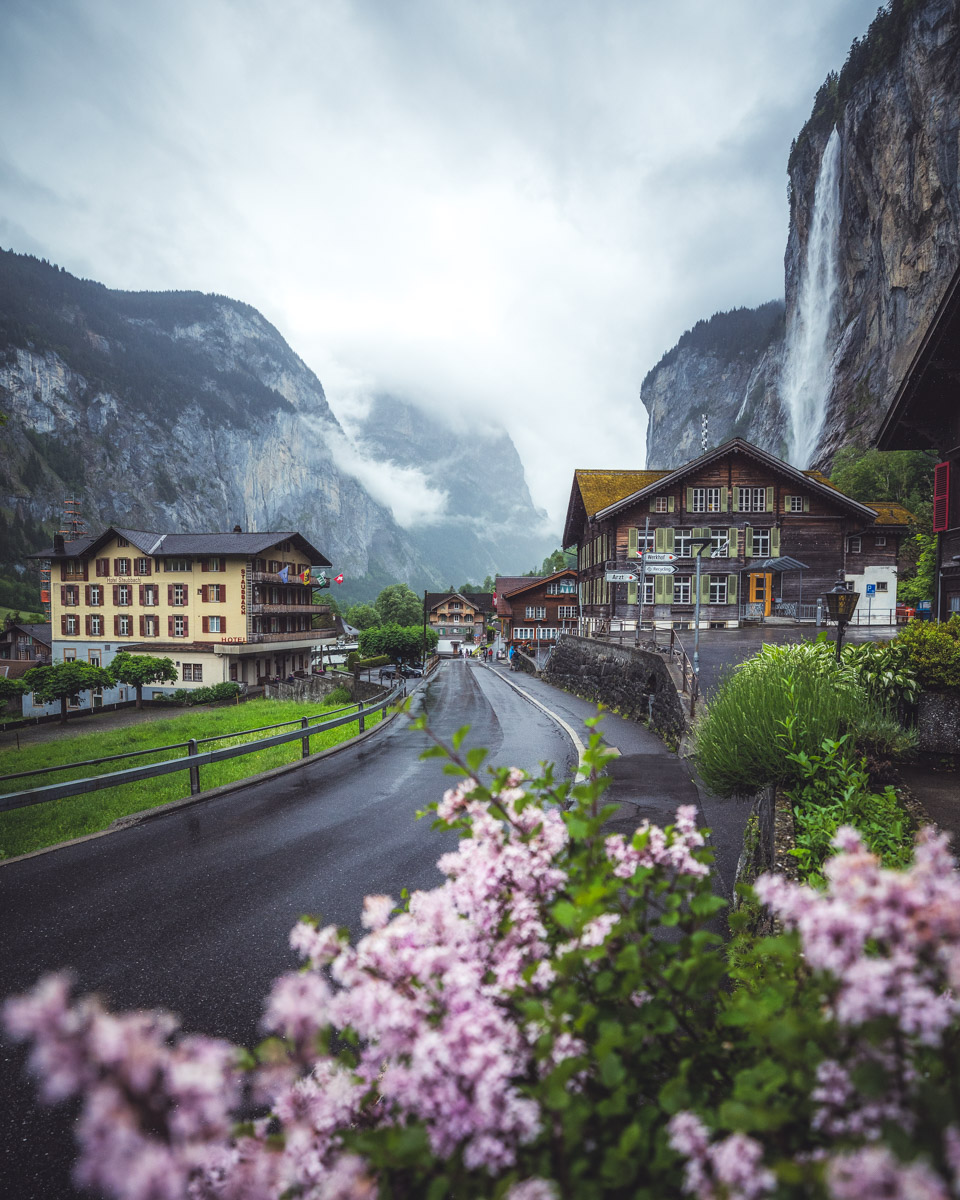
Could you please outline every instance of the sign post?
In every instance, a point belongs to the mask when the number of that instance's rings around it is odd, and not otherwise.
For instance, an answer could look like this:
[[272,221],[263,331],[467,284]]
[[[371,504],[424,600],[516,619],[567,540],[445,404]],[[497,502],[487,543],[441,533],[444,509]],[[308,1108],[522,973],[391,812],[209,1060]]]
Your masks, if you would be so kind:
[[871,623],[872,599],[876,592],[876,585],[872,583],[865,585],[865,590],[868,600],[868,627]]

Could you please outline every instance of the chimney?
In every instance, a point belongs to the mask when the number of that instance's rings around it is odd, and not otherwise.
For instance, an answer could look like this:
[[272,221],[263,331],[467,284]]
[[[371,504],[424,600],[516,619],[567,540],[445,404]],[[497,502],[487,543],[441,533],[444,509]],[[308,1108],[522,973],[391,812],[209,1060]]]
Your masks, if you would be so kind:
[[65,541],[62,533],[56,533],[54,536],[54,550],[55,554],[63,554],[65,550]]
[[235,525],[233,529],[233,533],[242,533],[242,529],[240,525],[238,524],[239,525]]

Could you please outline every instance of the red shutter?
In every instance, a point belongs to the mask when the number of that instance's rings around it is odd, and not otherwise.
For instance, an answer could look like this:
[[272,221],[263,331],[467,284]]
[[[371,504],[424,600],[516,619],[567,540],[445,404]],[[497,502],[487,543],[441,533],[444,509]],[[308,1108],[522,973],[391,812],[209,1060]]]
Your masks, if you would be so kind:
[[932,528],[934,533],[944,531],[949,528],[949,508],[950,462],[939,463],[935,468],[933,496],[933,515]]
[[114,615],[113,624],[114,622],[114,636],[117,637],[119,636],[119,615]]
[[202,632],[207,633],[209,632],[209,616],[204,616],[201,618],[202,622]]
[[119,604],[119,585],[113,585],[113,603],[115,606]]
[[116,557],[113,561],[113,574],[118,577],[120,573],[119,564],[120,560]]
[[145,617],[142,615],[140,615],[139,620],[139,635],[141,638],[145,636]]
[[201,590],[201,594],[202,602],[207,603],[209,598],[208,593],[208,585],[202,585]]
[[188,617],[184,615],[183,622],[184,637],[187,637],[189,633],[189,626]]
[[174,635],[174,618],[171,614],[168,617],[168,636],[173,637]]
[[226,633],[226,623],[225,618],[221,618],[220,631],[221,635]]
[[82,565],[83,579],[84,581],[88,580],[89,576],[89,563],[87,559],[82,560]]
[[201,560],[201,569],[203,572],[207,572],[209,568],[208,561],[206,557]]
[[221,573],[226,571],[226,561],[225,557],[220,557],[219,562],[219,568]]
[[141,607],[144,606],[145,602],[144,598],[145,594],[145,586],[141,584],[139,587],[139,603]]
[[91,618],[89,614],[85,615],[85,632],[88,637],[91,633]]
[[60,602],[62,606],[65,606],[67,602],[66,599],[66,587],[63,585],[61,585],[60,590]]
[[147,557],[144,561],[145,571],[144,569],[143,575],[149,577],[152,573],[152,561]]
[[67,632],[66,621],[67,620],[66,615],[61,615],[61,633],[65,636]]
[[221,585],[220,590],[220,602],[225,603],[226,601],[226,590],[225,585]]
[[85,603],[88,606],[90,606],[90,586],[91,585],[87,584],[84,589]]
[[168,584],[168,605],[173,605],[174,601],[174,587],[172,584]]
[[99,558],[96,561],[96,575],[99,577],[105,577],[109,575],[109,559]]

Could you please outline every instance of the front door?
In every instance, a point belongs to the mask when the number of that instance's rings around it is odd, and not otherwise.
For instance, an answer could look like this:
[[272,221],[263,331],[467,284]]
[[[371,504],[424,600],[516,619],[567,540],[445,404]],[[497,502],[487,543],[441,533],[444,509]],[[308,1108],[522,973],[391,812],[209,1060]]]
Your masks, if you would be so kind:
[[763,605],[762,611],[765,616],[770,615],[772,602],[772,574],[766,573],[758,573],[749,575],[749,592],[750,604]]

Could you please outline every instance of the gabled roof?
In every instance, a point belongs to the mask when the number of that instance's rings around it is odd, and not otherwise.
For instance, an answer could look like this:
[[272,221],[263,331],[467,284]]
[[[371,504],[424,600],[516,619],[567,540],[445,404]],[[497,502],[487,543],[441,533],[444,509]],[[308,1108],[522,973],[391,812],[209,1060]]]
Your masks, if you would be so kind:
[[811,488],[828,497],[832,503],[839,504],[864,517],[872,520],[875,516],[875,510],[846,496],[832,485],[815,477],[820,472],[805,472],[795,468],[758,447],[740,438],[734,438],[676,469],[654,483],[646,486],[598,511],[595,516],[601,518],[610,516],[628,506],[669,487],[680,484],[686,478],[718,460],[733,454],[742,454],[753,459],[766,469],[807,488]]
[[51,627],[51,622],[31,624],[14,623],[9,627],[9,631],[18,630],[26,634],[33,639],[42,643],[48,646],[52,646]]
[[877,514],[875,525],[903,526],[908,527],[914,521],[914,515],[902,505],[896,502],[882,501],[873,501],[870,506]]
[[284,541],[292,541],[313,566],[331,566],[330,561],[297,531],[259,532],[199,533],[180,534],[133,530],[110,526],[100,533],[65,542],[63,550],[59,551],[54,547],[29,556],[34,559],[58,559],[87,557],[119,535],[146,556],[213,555],[240,555],[246,557],[258,555]]
[[485,592],[471,593],[449,592],[441,593],[427,593],[426,604],[428,611],[432,611],[449,600],[456,598],[483,613],[489,613],[493,611],[492,597],[493,593]]
[[564,530],[563,541],[564,548],[578,541],[584,519],[590,519],[601,509],[671,474],[672,470],[597,470],[577,469],[574,473]]
[[577,574],[576,568],[568,567],[549,575],[541,576],[497,577],[497,599],[496,614],[501,617],[512,617],[513,611],[511,600],[527,591],[564,576],[571,576],[576,578]]

